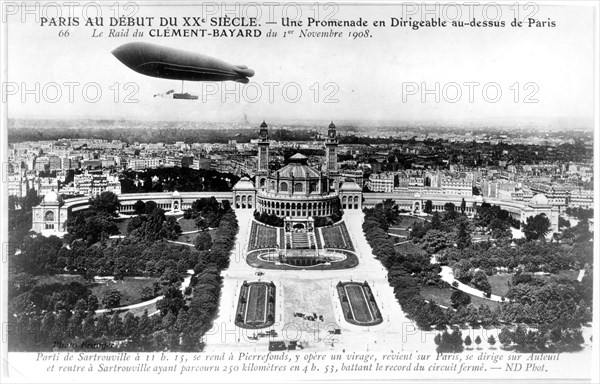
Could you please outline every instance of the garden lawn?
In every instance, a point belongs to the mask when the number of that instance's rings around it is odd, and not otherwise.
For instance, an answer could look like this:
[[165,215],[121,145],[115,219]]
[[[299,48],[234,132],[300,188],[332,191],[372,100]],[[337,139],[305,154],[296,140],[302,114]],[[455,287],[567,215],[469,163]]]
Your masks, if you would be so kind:
[[572,280],[576,280],[579,274],[579,270],[560,270],[557,274],[553,275],[563,278],[567,278]]
[[198,230],[198,228],[196,225],[195,220],[191,219],[183,219],[183,217],[180,221],[179,219],[178,222],[181,228],[182,232],[186,232]]
[[[321,227],[320,229],[324,242],[324,248],[332,248],[341,249],[354,250],[351,240],[344,222],[328,227]],[[320,234],[316,233],[317,237]]]
[[266,322],[266,314],[267,288],[266,284],[251,284],[249,287],[247,310],[245,319],[245,323],[249,325],[257,325],[262,324]]
[[369,306],[367,302],[363,287],[357,284],[346,284],[344,288],[349,299],[349,302],[354,316],[354,320],[360,323],[365,323],[373,321],[373,318],[370,312]]
[[514,274],[505,273],[501,274],[495,274],[491,276],[487,276],[488,282],[490,283],[492,290],[492,294],[500,296],[506,296],[507,293],[510,287],[509,287],[508,283],[512,281]]
[[88,284],[84,278],[80,275],[75,275],[62,274],[58,275],[51,275],[35,276],[35,279],[38,285],[45,285],[58,283],[61,284],[68,284],[73,282],[77,282],[86,285]]
[[392,229],[396,229],[394,228],[402,229],[406,230],[416,222],[424,223],[426,221],[425,218],[419,218],[411,216],[407,216],[401,215],[401,222],[398,224],[391,227],[389,228]]
[[[450,298],[452,294],[453,290],[452,288],[439,288],[430,286],[426,286],[420,288],[421,295],[425,300],[429,301],[434,300],[436,304],[439,304],[446,307],[451,307],[451,302]],[[470,294],[472,304],[478,307],[482,304],[487,304],[491,311],[492,310],[501,305],[501,303],[485,299],[471,295]]]
[[[196,232],[198,233],[184,234],[183,234],[178,237],[176,241],[186,243],[193,244],[191,245],[195,244],[195,240],[197,236],[198,236],[200,232]],[[212,232],[216,231],[214,230],[208,230],[204,232],[208,232],[212,237]]]
[[[250,250],[268,248],[273,248],[277,247],[277,234],[278,228],[270,227],[257,222],[253,220],[252,225],[250,232],[250,240],[248,248]],[[281,239],[282,243],[285,240]]]
[[158,281],[158,278],[142,277],[144,278],[125,277],[124,280],[110,281],[103,283],[91,283],[89,287],[93,294],[97,296],[100,302],[101,302],[104,295],[108,292],[115,289],[120,291],[122,296],[119,307],[143,302],[140,296],[141,289],[147,286],[152,287],[154,282]]
[[[427,255],[426,251],[423,250],[419,245],[415,244],[410,241],[407,242],[399,245],[395,245],[395,250],[400,253],[403,254]],[[396,242],[404,241],[405,240],[398,238],[391,238]]]
[[126,236],[127,234],[127,227],[129,223],[132,219],[130,218],[127,218],[123,219],[118,219],[114,220],[115,223],[119,230],[120,235]]

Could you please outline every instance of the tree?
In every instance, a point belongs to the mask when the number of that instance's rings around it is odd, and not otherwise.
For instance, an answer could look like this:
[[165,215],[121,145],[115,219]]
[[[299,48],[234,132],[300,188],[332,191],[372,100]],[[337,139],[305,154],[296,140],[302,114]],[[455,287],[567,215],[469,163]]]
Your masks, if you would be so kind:
[[422,239],[423,243],[423,247],[429,254],[434,254],[448,247],[451,243],[450,236],[448,233],[438,230],[429,230]]
[[461,250],[466,248],[471,245],[471,237],[468,229],[469,223],[465,220],[458,220],[458,228],[456,234],[456,240],[457,248]]
[[146,286],[140,289],[140,297],[142,301],[146,301],[150,300],[155,297],[154,291],[151,286]]
[[528,241],[542,239],[550,232],[551,226],[551,222],[545,214],[540,214],[528,217],[525,223],[522,224],[522,229],[525,236]]
[[487,294],[487,295],[491,294],[492,288],[491,290],[491,286],[488,281],[487,278],[486,273],[481,270],[477,270],[473,276],[473,277],[471,281],[471,285]]
[[433,213],[430,224],[430,228],[434,230],[441,230],[442,228],[442,224],[439,212],[438,213],[437,211]]
[[108,336],[109,330],[109,325],[110,321],[108,316],[106,314],[102,314],[98,319],[96,323],[94,334],[95,337],[106,336]]
[[93,294],[92,294],[88,296],[87,301],[87,308],[88,312],[92,313],[96,311],[97,310],[99,306],[99,302],[97,296]]
[[510,230],[510,224],[506,221],[502,220],[498,218],[494,218],[490,223],[487,228],[492,231],[491,236],[495,239],[512,238],[512,233]]
[[138,200],[133,206],[134,211],[136,215],[141,215],[146,213],[146,205],[142,200]]
[[90,200],[90,209],[99,213],[104,213],[110,216],[118,216],[118,212],[120,205],[117,195],[110,191],[105,191]]
[[496,344],[496,340],[494,336],[492,335],[490,335],[487,341],[490,346],[492,347]]
[[118,338],[118,337],[122,336],[123,332],[123,323],[121,319],[121,318],[117,312],[115,312],[112,316],[110,320],[109,327],[109,333],[110,333],[112,337]]
[[162,317],[162,328],[166,328],[164,329],[170,330],[171,328],[175,323],[177,319],[177,318],[170,309],[165,316]]
[[471,335],[467,335],[464,340],[464,343],[467,348],[471,348],[470,347],[472,343],[472,340],[470,336]]
[[479,306],[478,312],[480,319],[480,321],[483,326],[487,326],[491,325],[493,321],[493,317],[492,312],[487,304],[483,303]]
[[452,330],[452,333],[450,333],[446,330],[442,333],[440,337],[438,346],[436,349],[438,353],[442,353],[446,352],[455,353],[463,351],[463,343],[462,334],[458,327],[454,327]]
[[504,347],[508,347],[512,342],[512,333],[509,328],[505,326],[506,327],[503,327],[498,335],[498,339],[499,341],[503,346]]
[[479,345],[480,345],[482,341],[480,336],[478,335],[475,339],[474,341],[477,346],[477,349],[479,349]]
[[203,231],[207,229],[209,227],[208,223],[206,219],[200,216],[195,220],[195,224],[198,229]]
[[570,221],[566,219],[561,216],[559,216],[558,221],[559,228],[570,228],[571,226],[571,225]]
[[456,308],[469,305],[471,303],[471,299],[470,295],[467,294],[462,291],[458,290],[454,290],[452,294],[450,299],[451,301],[452,307]]
[[140,335],[147,335],[151,333],[152,331],[152,324],[149,318],[148,312],[147,309],[146,309],[140,318],[138,328]]
[[148,215],[152,213],[154,210],[158,208],[158,206],[156,202],[152,201],[147,201],[146,204],[146,209],[145,213]]
[[466,209],[466,202],[463,196],[461,203],[460,208],[461,213],[464,214]]
[[185,332],[188,326],[189,318],[187,314],[187,311],[183,310],[180,310],[178,314],[177,319],[174,325],[174,329],[178,332]]
[[124,318],[123,325],[123,330],[122,332],[124,337],[131,337],[135,341],[139,336],[139,322],[138,318],[134,316],[131,312],[127,312]]
[[172,313],[173,319],[172,323],[174,323],[179,312],[183,308],[185,304],[181,290],[174,286],[170,286],[166,291],[163,299],[158,301],[156,305],[157,309],[161,311],[161,316],[166,316],[170,312]]
[[431,213],[433,209],[433,204],[431,200],[427,200],[425,203],[423,210],[424,213],[431,214]]
[[209,250],[212,246],[213,244],[211,235],[207,232],[200,232],[196,237],[195,242],[194,240],[195,248],[200,251]]
[[382,202],[382,207],[386,220],[389,225],[395,225],[400,223],[401,217],[399,214],[399,210],[398,206],[393,199],[387,199]]
[[446,212],[450,212],[455,211],[455,204],[451,202],[446,202],[444,205],[444,209]]
[[111,290],[104,295],[102,299],[102,303],[105,308],[110,310],[119,306],[122,295],[120,291],[118,290]]

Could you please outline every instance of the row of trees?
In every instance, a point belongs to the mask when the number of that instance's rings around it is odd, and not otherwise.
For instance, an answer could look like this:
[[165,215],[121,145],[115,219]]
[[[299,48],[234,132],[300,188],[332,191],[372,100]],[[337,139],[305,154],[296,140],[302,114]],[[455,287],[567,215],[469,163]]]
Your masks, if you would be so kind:
[[217,314],[220,299],[222,282],[221,271],[229,267],[230,259],[230,254],[235,245],[236,234],[239,228],[237,219],[233,210],[229,207],[222,216],[217,229],[213,232],[212,245],[193,269],[198,273],[191,278],[191,285],[192,295],[188,305],[182,308],[177,314],[177,321],[183,318],[180,322],[181,326],[173,329],[166,328],[166,338],[169,350],[195,351],[203,348],[202,336],[212,327],[213,321]]
[[[375,256],[388,271],[388,280],[398,301],[410,319],[414,319],[421,328],[430,328],[434,324],[437,311],[442,309],[438,306],[428,304],[420,294],[420,288],[422,284],[439,282],[439,266],[431,264],[428,256],[397,253],[394,247],[394,243],[387,233],[389,226],[397,223],[401,220],[396,207],[392,200],[377,204],[373,209],[365,209],[365,218],[363,224],[363,229],[366,238],[372,249]],[[435,313],[429,309],[435,309]]]
[[564,329],[558,326],[542,326],[537,329],[529,329],[524,326],[520,325],[513,331],[507,327],[503,327],[498,335],[498,339],[503,346],[508,347],[514,347],[517,352],[570,352],[577,351],[582,349],[582,345],[585,341],[581,329]]
[[[487,343],[492,347],[499,341],[503,348],[513,348],[519,352],[571,352],[581,350],[584,339],[580,330],[563,330],[559,328],[555,328],[543,327],[536,330],[527,328],[523,326],[518,326],[514,331],[507,327],[503,327],[498,335],[498,340],[491,334],[487,339]],[[478,334],[473,341],[468,334],[463,341],[461,331],[455,326],[451,333],[446,330],[442,333],[438,333],[434,338],[437,348],[437,353],[453,353],[462,352],[465,347],[469,348],[474,343],[479,347],[483,340]]]
[[557,326],[562,329],[575,329],[591,321],[591,313],[585,303],[581,301],[577,304],[572,301],[563,304],[555,302],[544,303],[538,302],[531,304],[523,304],[519,302],[505,302],[492,309],[486,304],[482,304],[477,307],[461,296],[462,302],[453,301],[453,305],[457,304],[456,308],[443,309],[434,302],[421,303],[415,313],[415,321],[435,327],[444,329],[448,326],[469,324],[473,326],[497,326],[508,323],[520,323]]
[[[96,352],[101,351],[113,351],[117,349],[127,351],[158,351],[178,343],[175,332],[168,334],[165,329],[176,331],[182,330],[187,321],[186,316],[155,316],[149,317],[147,310],[140,316],[135,316],[130,312],[123,316],[116,312],[97,316],[90,312],[77,309],[71,314],[65,309],[54,312],[47,312],[43,314],[34,314],[30,316],[19,315],[14,323],[16,331],[9,338],[10,349],[14,351],[46,351],[56,346],[81,351],[92,350]],[[193,335],[182,335],[183,341],[191,345],[197,342]]]

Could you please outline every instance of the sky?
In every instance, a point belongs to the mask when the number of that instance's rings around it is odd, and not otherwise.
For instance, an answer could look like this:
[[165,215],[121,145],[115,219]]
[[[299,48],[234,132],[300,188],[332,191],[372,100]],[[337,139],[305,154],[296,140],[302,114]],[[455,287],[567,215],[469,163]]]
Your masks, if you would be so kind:
[[[300,28],[281,27],[282,6],[272,9],[277,25],[266,25],[266,7],[260,20],[263,37],[257,38],[218,38],[148,37],[149,27],[139,27],[145,37],[132,37],[135,26],[130,29],[129,37],[109,37],[109,18],[117,12],[114,8],[101,8],[106,25],[95,29],[104,33],[104,37],[92,37],[94,27],[85,27],[83,9],[74,9],[74,15],[80,17],[80,25],[75,27],[42,26],[32,15],[8,15],[7,78],[11,92],[7,96],[9,118],[111,119],[236,122],[279,121],[385,121],[455,123],[474,121],[490,124],[560,121],[593,121],[594,19],[591,7],[550,5],[537,9],[536,19],[555,22],[555,27],[489,28],[422,28],[390,27],[391,17],[427,18],[421,8],[412,17],[399,5],[362,6],[338,5],[334,19],[355,20],[361,17],[371,24],[365,28],[339,28],[345,35],[341,38],[299,38]],[[244,64],[256,71],[251,84],[186,82],[183,90],[200,96],[196,101],[174,100],[153,96],[171,89],[181,90],[181,82],[150,77],[136,73],[118,61],[111,53],[114,48],[131,41],[143,41],[201,53],[235,64]],[[181,25],[185,16],[203,16],[204,7],[140,5],[135,12],[135,17],[177,17]],[[502,6],[500,19],[509,25],[514,16],[514,9]],[[306,5],[299,9],[304,24],[317,10]],[[347,38],[348,32],[369,30],[370,38]],[[437,8],[437,16],[452,17],[454,10]],[[387,27],[372,27],[373,20],[386,20]],[[51,9],[39,9],[38,16],[52,16]],[[279,32],[276,38],[265,37],[268,28]],[[474,16],[483,21],[482,8],[474,8]],[[330,27],[312,27],[310,31],[330,31]],[[254,15],[254,9],[240,10],[241,15]],[[470,21],[467,8],[462,8],[463,20]],[[320,8],[321,18],[333,9]],[[39,100],[25,89],[38,90]],[[60,37],[58,32],[69,30],[69,37]],[[294,34],[282,37],[283,32],[292,29]],[[293,19],[296,9],[288,9]],[[94,16],[94,9],[88,9],[88,15]],[[70,88],[74,99],[68,100]],[[497,9],[487,10],[492,16]]]

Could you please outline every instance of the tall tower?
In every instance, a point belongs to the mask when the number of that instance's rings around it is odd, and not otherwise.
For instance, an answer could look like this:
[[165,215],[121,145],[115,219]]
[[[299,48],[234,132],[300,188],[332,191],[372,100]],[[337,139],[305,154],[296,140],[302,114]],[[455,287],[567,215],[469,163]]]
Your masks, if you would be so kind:
[[325,169],[329,178],[330,185],[330,189],[333,189],[337,190],[338,169],[337,150],[338,143],[337,136],[337,132],[335,126],[332,121],[328,128],[327,138],[325,142],[325,151],[326,155],[325,160]]
[[257,175],[268,175],[269,151],[269,144],[267,124],[263,121],[260,127],[258,143],[258,154],[257,171]]

